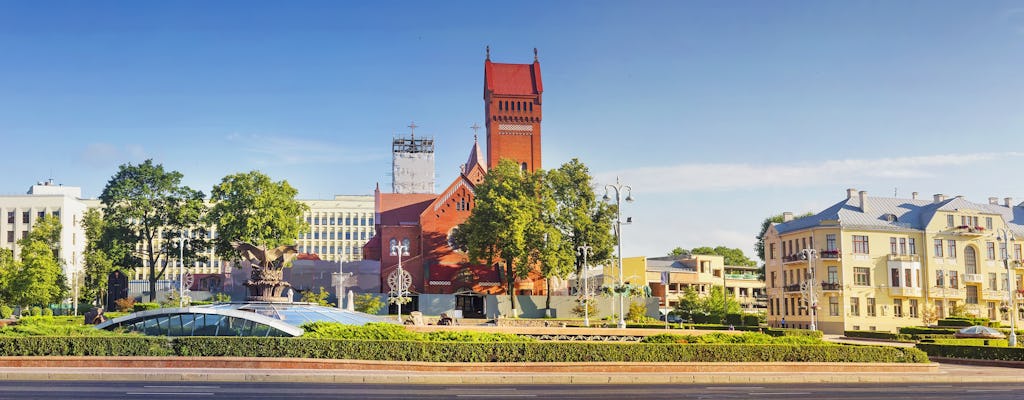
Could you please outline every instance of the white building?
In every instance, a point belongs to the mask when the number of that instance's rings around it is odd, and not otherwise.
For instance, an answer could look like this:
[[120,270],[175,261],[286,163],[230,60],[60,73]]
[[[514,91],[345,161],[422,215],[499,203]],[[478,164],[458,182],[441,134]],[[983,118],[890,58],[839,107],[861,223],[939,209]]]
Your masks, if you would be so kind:
[[32,185],[25,195],[0,195],[0,247],[13,250],[15,258],[20,258],[20,250],[17,241],[27,236],[36,222],[45,215],[52,215],[59,218],[62,226],[58,256],[70,286],[72,277],[84,267],[83,258],[86,242],[85,231],[82,225],[83,216],[88,207],[88,201],[81,199],[81,188],[54,184],[52,179]]

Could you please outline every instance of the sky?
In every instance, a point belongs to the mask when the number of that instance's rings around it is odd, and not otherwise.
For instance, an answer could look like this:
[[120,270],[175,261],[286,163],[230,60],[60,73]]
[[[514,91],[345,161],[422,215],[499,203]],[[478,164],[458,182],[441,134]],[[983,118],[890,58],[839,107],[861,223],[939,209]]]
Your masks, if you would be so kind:
[[255,169],[296,186],[304,199],[325,199],[337,194],[371,194],[376,184],[390,188],[390,140],[415,120],[417,134],[435,137],[437,191],[452,181],[473,144],[472,124],[483,124],[483,64],[486,45],[494,62],[530,63],[537,47],[544,81],[543,166],[551,169],[575,157],[590,167],[599,191],[619,177],[636,199],[621,211],[634,222],[623,229],[623,255],[661,256],[676,247],[735,246],[750,254],[763,218],[786,211],[818,211],[844,199],[847,187],[867,191],[871,196],[960,195],[981,203],[991,196],[1024,200],[1021,170],[1024,155],[1024,2],[886,1],[830,2],[802,1],[525,1],[507,2],[338,1],[0,2],[0,194],[19,194],[43,179],[82,188],[84,197],[96,198],[120,165],[151,159],[184,174],[184,183],[206,193],[226,175]]

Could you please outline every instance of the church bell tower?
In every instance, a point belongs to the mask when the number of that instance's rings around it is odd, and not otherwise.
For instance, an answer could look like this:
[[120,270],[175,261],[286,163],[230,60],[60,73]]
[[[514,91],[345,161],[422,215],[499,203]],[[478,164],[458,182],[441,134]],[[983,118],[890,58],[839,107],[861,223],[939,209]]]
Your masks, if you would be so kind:
[[541,168],[541,141],[542,95],[543,89],[539,61],[535,47],[533,64],[493,63],[490,58],[489,45],[486,51],[484,93],[486,124],[487,152],[487,162],[488,170],[492,169],[503,159],[512,159],[526,171],[534,171]]

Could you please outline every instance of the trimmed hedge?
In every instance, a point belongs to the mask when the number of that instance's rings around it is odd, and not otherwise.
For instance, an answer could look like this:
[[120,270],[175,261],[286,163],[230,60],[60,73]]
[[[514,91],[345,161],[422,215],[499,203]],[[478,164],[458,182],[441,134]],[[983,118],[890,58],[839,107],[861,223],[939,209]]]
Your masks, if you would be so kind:
[[973,346],[920,343],[915,346],[925,352],[930,356],[941,357],[967,359],[992,360],[1019,361],[1024,361],[1024,348],[1016,347]]
[[818,338],[823,338],[823,332],[818,330],[790,329],[785,328],[781,329],[777,328],[764,329],[764,333],[773,336],[806,336]]
[[160,303],[155,303],[147,302],[145,303],[134,303],[132,306],[132,310],[135,312],[145,311],[150,310],[157,309],[161,308]]
[[902,334],[915,335],[932,335],[936,334],[943,335],[952,335],[956,333],[959,329],[955,328],[937,328],[915,327],[901,327],[898,332]]
[[240,356],[322,358],[409,361],[442,362],[884,362],[911,363],[928,362],[927,356],[917,349],[867,346],[807,345],[692,344],[660,344],[555,342],[493,343],[384,341],[365,341],[291,338],[181,337],[173,342],[175,353],[184,356]]
[[162,337],[126,336],[79,337],[38,336],[16,337],[0,337],[0,355],[5,356],[152,356],[171,355],[170,350],[167,346],[167,339]]
[[912,339],[910,335],[904,334],[900,334],[884,331],[859,331],[849,330],[844,332],[844,336],[849,337],[876,339],[899,341],[911,341]]

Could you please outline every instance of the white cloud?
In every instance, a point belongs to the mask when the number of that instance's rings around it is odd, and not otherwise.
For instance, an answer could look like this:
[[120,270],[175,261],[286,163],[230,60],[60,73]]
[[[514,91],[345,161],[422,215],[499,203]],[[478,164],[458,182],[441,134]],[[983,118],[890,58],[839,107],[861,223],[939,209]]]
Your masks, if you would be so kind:
[[341,163],[354,163],[377,160],[383,157],[377,152],[363,151],[359,149],[343,147],[335,144],[313,140],[280,136],[258,135],[244,135],[236,133],[231,133],[225,137],[228,142],[234,143],[236,148],[248,153],[255,163],[264,165],[281,164],[288,165],[322,163],[332,164]]
[[831,184],[838,182],[859,183],[871,178],[892,179],[923,178],[942,174],[942,167],[954,167],[1006,158],[1023,157],[1024,153],[1014,152],[999,153],[950,154],[891,158],[830,160],[814,163],[778,164],[721,163],[685,164],[662,167],[642,167],[595,174],[597,182],[611,182],[619,175],[637,191],[666,193],[681,192],[727,190],[775,187],[807,187]]

